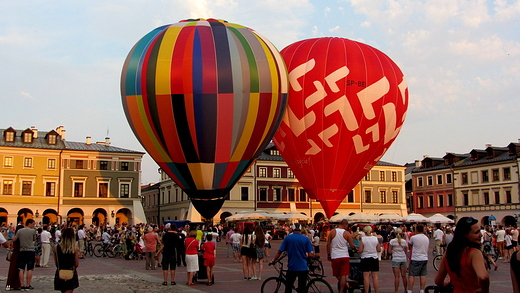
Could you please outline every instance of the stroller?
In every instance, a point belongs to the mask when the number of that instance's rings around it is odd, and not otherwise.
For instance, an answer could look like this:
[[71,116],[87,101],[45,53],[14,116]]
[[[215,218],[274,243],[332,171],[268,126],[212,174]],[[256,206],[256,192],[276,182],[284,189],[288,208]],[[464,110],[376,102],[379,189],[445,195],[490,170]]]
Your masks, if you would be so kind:
[[135,242],[134,245],[134,249],[131,255],[131,258],[135,260],[140,260],[145,259],[145,252],[142,246],[137,242]]
[[[351,253],[350,262],[350,274],[348,278],[353,281],[348,281],[349,287],[347,290],[348,293],[353,293],[357,290],[361,291],[359,292],[364,292],[363,272],[361,271],[360,264],[361,260],[360,253],[356,252],[352,254]],[[371,292],[371,288],[369,288],[368,292]]]

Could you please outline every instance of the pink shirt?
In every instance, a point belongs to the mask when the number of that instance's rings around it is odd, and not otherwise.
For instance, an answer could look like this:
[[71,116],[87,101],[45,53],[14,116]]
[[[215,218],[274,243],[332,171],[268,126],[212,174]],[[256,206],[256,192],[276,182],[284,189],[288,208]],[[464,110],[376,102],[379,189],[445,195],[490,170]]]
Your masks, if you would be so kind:
[[143,237],[143,238],[145,245],[146,252],[155,252],[157,247],[158,237],[154,232],[147,232]]

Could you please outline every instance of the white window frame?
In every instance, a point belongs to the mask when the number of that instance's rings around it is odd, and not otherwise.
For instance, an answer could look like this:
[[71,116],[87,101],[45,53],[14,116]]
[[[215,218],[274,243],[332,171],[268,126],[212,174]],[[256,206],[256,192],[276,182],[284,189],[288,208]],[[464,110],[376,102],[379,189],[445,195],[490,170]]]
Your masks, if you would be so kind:
[[[56,197],[57,190],[58,184],[59,179],[56,177],[43,177],[43,191],[42,193],[44,197]],[[47,183],[54,183],[54,195],[52,196],[47,196],[46,190],[47,188]]]
[[[4,156],[3,161],[3,167],[6,168],[13,168],[14,166],[14,157],[12,156]],[[10,161],[10,164],[7,164],[7,161]]]
[[426,178],[426,185],[429,186],[433,186],[434,182],[434,179],[432,175],[428,175]]
[[[55,170],[58,168],[56,167],[57,159],[55,158],[48,158],[47,161],[47,170]],[[53,166],[50,166],[52,161],[54,161]]]
[[417,186],[419,187],[423,187],[424,185],[424,178],[422,176],[418,176],[417,179]]
[[[23,168],[26,169],[33,169],[34,167],[34,162],[33,157],[24,157],[23,162]],[[30,166],[25,164],[27,163],[25,162],[30,162]]]
[[107,183],[108,184],[107,189],[107,196],[106,198],[110,198],[111,197],[110,188],[111,178],[96,178],[96,183],[97,187],[96,192],[97,196],[96,197],[100,198],[104,198],[106,197],[100,197],[100,184],[105,183]]
[[87,181],[87,177],[71,177],[72,182],[71,195],[72,198],[76,198],[75,194],[75,187],[76,183],[83,183],[82,194],[82,196],[78,196],[77,198],[84,197],[85,197],[86,185]]
[[[15,176],[7,176],[5,177],[0,177],[1,186],[0,193],[0,194],[5,195],[13,195],[15,194],[15,190],[16,178]],[[12,191],[11,194],[4,194],[4,182],[7,181],[11,181],[11,187]]]
[[261,167],[260,166],[259,171],[258,177],[262,178],[266,178],[267,176],[267,168],[265,167]]
[[[34,195],[35,181],[36,180],[35,176],[31,177],[29,177],[21,176],[19,181],[20,191],[20,195],[27,196],[32,196]],[[30,195],[23,195],[23,182],[31,182],[31,186]],[[14,189],[13,192],[14,194]]]
[[281,178],[281,168],[273,168],[273,178]]
[[287,170],[287,178],[294,179],[295,177],[294,173],[293,172],[289,167]]
[[127,199],[132,197],[132,184],[133,178],[118,178],[118,197],[121,198],[125,198],[127,197],[121,197],[121,193],[122,189],[121,188],[123,184],[128,184],[129,186],[128,195]]

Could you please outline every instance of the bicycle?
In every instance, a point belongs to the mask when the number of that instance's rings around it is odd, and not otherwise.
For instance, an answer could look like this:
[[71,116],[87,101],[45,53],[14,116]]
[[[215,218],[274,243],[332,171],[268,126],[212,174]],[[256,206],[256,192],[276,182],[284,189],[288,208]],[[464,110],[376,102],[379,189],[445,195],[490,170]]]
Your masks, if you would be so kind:
[[[274,265],[279,275],[278,277],[270,277],[263,282],[261,288],[261,293],[281,292],[285,292],[286,283],[287,277],[286,279],[287,270],[283,270],[283,263],[280,261],[287,255],[285,254],[277,260],[274,264],[270,263],[269,266]],[[330,284],[324,280],[325,275],[321,274],[317,274],[309,272],[307,279],[307,291],[311,293],[326,292],[334,293]],[[293,290],[297,290],[293,283]]]
[[102,243],[98,243],[94,248],[93,252],[96,257],[107,256],[111,258],[121,255],[122,249],[122,247],[120,243],[115,244],[111,243],[107,245]]
[[94,247],[91,240],[86,240],[85,238],[85,243],[84,256],[89,255],[89,256],[93,256],[94,252]]
[[441,253],[440,255],[436,255],[433,260],[432,263],[435,270],[438,271],[440,267],[441,263],[443,259],[443,255]]

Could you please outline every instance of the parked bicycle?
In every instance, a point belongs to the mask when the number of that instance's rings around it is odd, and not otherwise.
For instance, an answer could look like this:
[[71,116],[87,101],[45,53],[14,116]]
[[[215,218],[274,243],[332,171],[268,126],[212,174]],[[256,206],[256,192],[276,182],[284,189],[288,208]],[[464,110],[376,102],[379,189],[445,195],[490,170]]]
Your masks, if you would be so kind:
[[[311,259],[309,263],[309,273],[307,279],[307,291],[311,293],[326,292],[334,293],[330,284],[324,279],[326,277],[322,274],[323,270],[324,269],[320,261],[320,265],[316,265],[316,259]],[[283,264],[280,260],[287,256],[284,254],[273,264],[268,265],[273,265],[279,274],[278,277],[271,277],[267,279],[262,283],[261,290],[262,293],[280,292],[281,293],[285,292],[285,288],[287,283],[287,270],[283,268]],[[297,290],[293,283],[293,290]],[[312,273],[320,271],[321,273]]]
[[85,240],[85,245],[84,254],[85,256],[90,255],[88,256],[93,256],[94,252],[94,245],[93,245],[91,240]]

